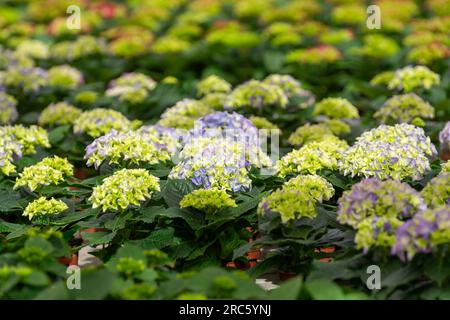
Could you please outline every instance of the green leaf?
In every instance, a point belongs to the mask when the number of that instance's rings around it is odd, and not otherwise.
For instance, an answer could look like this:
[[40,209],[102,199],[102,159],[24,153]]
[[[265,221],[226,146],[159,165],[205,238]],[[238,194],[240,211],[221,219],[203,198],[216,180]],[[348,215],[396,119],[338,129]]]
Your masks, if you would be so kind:
[[49,141],[51,145],[56,145],[63,140],[65,136],[66,136],[70,129],[70,125],[65,125],[56,128],[50,131],[48,134]]
[[88,241],[89,245],[94,247],[95,246],[108,243],[112,241],[116,234],[116,232],[112,232],[110,233],[106,232],[102,232],[88,233],[82,232],[82,238],[87,241]]
[[41,271],[35,270],[33,270],[33,271],[30,275],[26,276],[23,280],[24,283],[33,286],[46,286],[50,284],[50,280],[46,274]]
[[0,212],[5,212],[22,210],[24,209],[26,205],[23,200],[23,198],[21,202],[21,196],[19,192],[12,191],[8,191],[0,193],[0,202],[1,204],[0,208]]
[[439,261],[436,261],[433,259],[426,262],[424,272],[430,279],[434,281],[440,286],[443,284],[446,279],[450,277],[450,269],[448,264],[443,263],[439,263]]
[[70,290],[70,294],[74,299],[87,300],[98,300],[106,298],[112,286],[113,282],[115,278],[115,274],[107,269],[84,269],[81,274],[81,290]]
[[167,204],[171,207],[179,207],[179,203],[184,195],[188,194],[195,189],[194,185],[189,181],[185,180],[168,180],[163,187],[161,192],[163,197]]
[[67,288],[66,283],[62,281],[60,281],[53,284],[42,291],[33,299],[38,300],[64,300],[69,299],[69,292]]
[[141,240],[135,240],[129,242],[131,243],[145,249],[160,249],[168,246],[172,244],[174,240],[174,228],[168,228],[166,229],[162,229],[151,232],[151,233],[148,237]]
[[0,233],[8,233],[20,230],[20,229],[24,228],[24,225],[7,222],[1,219],[0,220]]
[[284,283],[278,288],[275,289],[270,292],[269,293],[269,299],[278,300],[295,300],[299,297],[300,291],[302,287],[302,281],[303,283],[301,276],[298,276]]
[[203,217],[197,213],[173,207],[168,208],[160,207],[149,207],[139,210],[140,215],[136,217],[136,219],[147,223],[154,223],[157,217],[180,218],[187,222],[191,228],[195,230],[199,228],[203,225]]
[[307,290],[313,299],[318,300],[343,300],[345,297],[343,292],[341,288],[333,282],[325,279],[318,279],[314,280],[308,281],[304,284]]

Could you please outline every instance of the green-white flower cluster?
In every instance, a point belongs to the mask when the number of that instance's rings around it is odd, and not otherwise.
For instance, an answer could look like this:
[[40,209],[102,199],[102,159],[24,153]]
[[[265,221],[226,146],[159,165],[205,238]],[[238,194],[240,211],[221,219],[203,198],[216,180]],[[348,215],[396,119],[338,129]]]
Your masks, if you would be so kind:
[[96,139],[86,147],[86,153],[83,159],[87,159],[87,166],[95,165],[96,170],[104,161],[108,160],[108,164],[114,164],[118,165],[133,164],[137,165],[141,163],[154,164],[165,161],[170,159],[170,155],[168,150],[164,143],[157,135],[145,133],[144,131],[130,131],[125,133],[121,133],[113,129],[108,133]]
[[0,126],[0,169],[6,176],[16,171],[13,163],[15,159],[22,157],[22,155],[27,155],[35,153],[38,146],[45,147],[50,147],[47,132],[46,130],[37,126],[31,126],[27,128],[21,125],[14,126]]
[[374,177],[381,179],[404,179],[409,177],[417,180],[421,178],[425,172],[430,171],[429,157],[436,154],[436,150],[429,137],[426,136],[422,128],[415,127],[411,125],[403,123],[392,126],[381,125],[374,129],[367,131],[357,138],[356,143],[345,152],[339,162],[339,168],[344,175]]
[[91,201],[93,208],[101,208],[103,212],[110,210],[124,210],[130,206],[139,206],[141,202],[147,199],[150,199],[154,191],[160,191],[159,179],[151,174],[145,169],[123,169],[116,172],[112,175],[104,179],[102,184],[95,187],[89,201]]
[[341,154],[348,148],[348,144],[344,140],[331,136],[325,140],[311,142],[301,147],[300,149],[292,151],[277,161],[276,166],[277,174],[281,177],[285,177],[289,175],[306,174],[314,174],[320,170],[325,169],[332,170],[336,170],[338,165],[338,161],[341,157]]
[[48,45],[41,41],[37,40],[28,39],[23,41],[22,41],[17,47],[15,51],[16,54],[20,56],[24,56],[28,57],[32,59],[46,59],[49,57],[50,53]]
[[56,185],[64,181],[65,177],[69,177],[73,175],[73,165],[66,159],[56,156],[45,158],[36,164],[25,168],[19,175],[14,186],[14,189],[27,186],[32,192],[40,186],[47,186],[52,184]]
[[271,211],[279,213],[283,223],[302,218],[313,218],[317,215],[316,204],[330,199],[334,194],[334,190],[331,184],[321,177],[316,175],[300,175],[286,182],[282,188],[275,191],[261,201],[258,207],[258,214],[264,214]]
[[308,123],[296,129],[290,136],[288,140],[290,144],[298,146],[305,145],[311,142],[317,142],[324,141],[330,138],[335,139],[337,135],[348,133],[352,130],[347,123],[337,119],[330,119],[332,120],[327,120],[318,124],[312,124]]
[[408,93],[410,94],[397,95],[387,100],[384,104],[374,115],[379,121],[385,124],[406,123],[410,123],[422,126],[424,125],[423,119],[432,119],[434,116],[434,109],[430,104],[414,93]]
[[202,97],[206,96],[210,94],[219,93],[226,94],[230,92],[232,88],[230,83],[229,83],[225,80],[215,75],[212,75],[200,81],[197,85],[197,95],[201,97]]
[[161,119],[158,123],[163,126],[169,128],[190,129],[194,127],[195,120],[205,115],[213,112],[214,110],[202,102],[197,100],[189,99],[183,99],[170,108],[169,108],[161,115]]
[[14,122],[18,117],[18,113],[16,108],[17,104],[17,100],[12,96],[0,91],[0,125],[7,124]]
[[403,225],[405,220],[421,212],[426,209],[426,205],[419,192],[415,190],[407,184],[398,181],[392,180],[381,181],[374,178],[368,178],[352,186],[350,190],[346,191],[338,201],[338,215],[337,219],[340,223],[349,225],[357,230],[355,240],[358,249],[363,249],[366,253],[372,246],[390,248],[396,243],[396,230]]
[[225,208],[231,207],[235,207],[238,205],[236,203],[227,192],[221,189],[215,188],[211,188],[209,189],[199,189],[195,190],[188,194],[184,196],[180,202],[180,207],[182,208],[191,207],[206,213],[208,214],[212,214],[221,210]]
[[57,200],[53,198],[47,200],[45,197],[41,197],[27,205],[22,215],[27,217],[31,220],[36,217],[44,217],[53,216],[63,212],[68,209],[67,204],[60,200]]
[[265,78],[263,82],[268,84],[273,85],[280,87],[288,98],[290,102],[295,99],[299,100],[298,106],[301,108],[306,108],[314,104],[315,100],[315,96],[309,91],[302,88],[301,83],[290,75],[272,74]]
[[288,98],[283,90],[278,86],[255,80],[250,80],[235,88],[230,94],[225,101],[225,108],[234,109],[248,109],[250,110],[255,109],[261,111],[266,108],[271,107],[278,107],[285,108],[288,102]]
[[78,70],[68,65],[62,65],[58,66],[54,66],[48,70],[48,85],[52,86],[69,89],[74,89],[83,83],[84,79],[82,73]]
[[36,93],[44,87],[48,85],[48,74],[43,68],[11,66],[4,71],[0,73],[0,83],[7,87],[11,87],[20,89],[27,93]]
[[343,98],[327,98],[322,100],[315,105],[314,112],[315,115],[322,115],[332,119],[350,119],[359,118],[359,113],[357,108],[347,100]]
[[111,130],[114,129],[121,132],[125,132],[132,129],[132,122],[119,112],[111,109],[99,108],[83,112],[74,123],[74,133],[78,134],[85,133],[94,138],[98,137],[107,133]]
[[441,173],[429,181],[421,192],[422,195],[429,208],[436,208],[441,206],[450,205],[450,172],[441,172]]
[[60,125],[73,124],[80,116],[82,112],[81,110],[65,102],[58,102],[60,103],[51,104],[44,109],[41,113],[38,120],[39,125],[44,126],[56,126]]
[[146,99],[148,95],[156,86],[156,82],[152,78],[141,73],[127,73],[114,80],[110,82],[109,88],[106,92],[106,96],[118,97],[120,101],[125,101],[131,103],[140,103]]
[[399,90],[405,92],[412,92],[422,88],[427,90],[431,88],[431,87],[440,83],[440,76],[432,71],[426,66],[408,66],[403,68],[396,71],[393,77],[388,84],[388,88],[392,90]]

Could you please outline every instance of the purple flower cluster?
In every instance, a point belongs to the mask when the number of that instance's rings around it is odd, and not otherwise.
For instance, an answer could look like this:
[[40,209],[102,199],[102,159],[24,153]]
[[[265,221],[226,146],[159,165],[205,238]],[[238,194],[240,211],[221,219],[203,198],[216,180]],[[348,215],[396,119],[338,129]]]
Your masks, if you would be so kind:
[[444,150],[450,150],[450,121],[448,122],[447,122],[444,128],[440,133],[439,136],[439,140],[441,145],[441,149]]
[[428,210],[418,214],[397,229],[396,236],[396,242],[392,249],[391,253],[398,256],[403,260],[410,260],[418,253],[430,253],[434,247],[443,244],[450,243],[450,235],[449,231],[450,227],[450,206],[445,206],[432,210]]

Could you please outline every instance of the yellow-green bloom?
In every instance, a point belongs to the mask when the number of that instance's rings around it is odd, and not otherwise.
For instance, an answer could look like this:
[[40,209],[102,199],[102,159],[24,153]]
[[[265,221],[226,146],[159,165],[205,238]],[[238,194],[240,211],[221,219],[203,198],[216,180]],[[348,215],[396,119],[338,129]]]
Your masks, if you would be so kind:
[[318,141],[322,141],[326,140],[331,137],[335,137],[332,131],[327,125],[323,124],[314,124],[306,123],[306,124],[296,129],[296,131],[291,134],[288,140],[290,144],[298,146],[305,145],[311,142]]
[[439,74],[435,73],[425,66],[408,66],[403,68],[396,71],[394,76],[388,84],[388,88],[392,90],[392,89],[399,90],[406,92],[411,92],[422,88],[427,90],[431,88],[431,87],[440,83],[440,78]]
[[40,186],[47,186],[52,184],[56,185],[64,181],[65,176],[73,176],[73,165],[69,163],[67,159],[56,156],[45,158],[37,164],[27,167],[19,175],[14,186],[14,189],[24,186],[28,187],[32,192]]
[[67,204],[60,200],[53,199],[55,198],[47,199],[45,197],[41,197],[27,205],[22,215],[27,217],[31,220],[36,217],[53,216],[63,212],[68,209]]
[[150,199],[154,191],[160,191],[159,179],[151,174],[145,169],[123,169],[116,172],[112,175],[104,179],[102,184],[95,187],[89,200],[92,204],[93,208],[101,208],[103,212],[110,210],[124,210],[131,206],[140,206],[140,203],[145,200]]
[[442,206],[450,205],[450,172],[441,172],[441,173],[429,181],[421,192],[422,195],[429,208],[432,209]]
[[180,208],[192,207],[206,213],[211,214],[228,207],[236,207],[237,205],[235,201],[224,190],[216,188],[211,188],[209,189],[198,189],[188,194],[183,197],[180,203]]
[[132,131],[125,133],[120,133],[113,129],[108,133],[96,139],[86,147],[86,153],[84,159],[87,159],[87,166],[94,165],[96,169],[106,160],[111,164],[120,164],[124,162],[132,164],[146,163],[151,164],[155,164],[159,162],[163,162],[170,159],[170,155],[168,149],[163,142],[156,134],[151,134],[147,131]]
[[387,100],[379,110],[373,115],[383,123],[387,124],[404,123],[410,123],[417,122],[418,119],[432,119],[434,116],[434,108],[420,97],[413,93],[408,93],[410,94],[397,95]]
[[74,123],[74,133],[78,134],[85,133],[95,138],[107,133],[111,130],[114,129],[120,132],[124,132],[128,131],[132,129],[132,125],[131,121],[127,119],[124,115],[117,111],[111,109],[98,108],[83,112]]
[[260,111],[266,108],[277,106],[283,108],[288,104],[288,98],[283,90],[278,86],[255,80],[250,80],[240,85],[233,90],[226,100],[225,107],[230,109],[247,108],[260,110]]
[[323,169],[336,170],[338,165],[338,161],[341,157],[343,152],[348,148],[348,144],[344,141],[336,137],[331,137],[323,141],[317,142],[310,142],[299,149],[292,151],[276,162],[277,176],[284,177],[289,175],[306,174],[314,174],[318,171]]
[[316,175],[300,175],[284,184],[282,188],[275,191],[261,201],[258,207],[258,214],[264,214],[270,211],[278,212],[283,223],[301,218],[314,218],[317,214],[315,203],[322,203],[323,200],[329,200],[334,194],[334,190],[331,184],[321,177]]
[[197,95],[201,97],[205,96],[212,93],[229,93],[231,90],[231,84],[226,81],[223,79],[215,75],[212,75],[200,81],[197,85]]
[[78,70],[68,65],[61,65],[59,66],[54,66],[48,70],[48,81],[49,85],[54,86],[70,89],[76,88],[83,83],[84,79],[82,73]]
[[364,43],[362,47],[353,48],[350,50],[356,54],[372,58],[383,58],[390,57],[396,54],[400,49],[400,48],[396,41],[389,37],[379,34],[372,34],[364,36],[363,41]]
[[248,118],[249,119],[257,129],[279,130],[280,130],[277,125],[274,124],[265,118],[264,117],[252,116]]
[[359,118],[359,114],[358,109],[347,100],[342,98],[325,98],[315,105],[314,114],[317,115],[323,115],[333,119],[342,119],[344,118],[348,119]]
[[4,124],[8,124],[16,121],[18,117],[18,113],[16,108],[17,102],[17,100],[12,96],[0,91],[0,125]]
[[171,128],[190,129],[194,127],[195,120],[207,114],[214,112],[214,110],[200,101],[191,99],[183,99],[175,104],[174,106],[168,109],[161,115],[161,119],[159,122],[159,124],[165,127]]
[[28,39],[20,43],[16,49],[16,54],[21,55],[35,59],[47,59],[49,56],[49,49],[47,45],[43,42],[38,40],[34,40]]
[[65,102],[60,102],[55,104],[51,104],[42,111],[38,120],[39,125],[44,126],[52,126],[59,125],[72,124],[78,119],[82,112],[81,110]]
[[396,240],[395,231],[405,223],[397,218],[389,217],[383,217],[373,216],[365,219],[357,225],[357,232],[355,236],[355,241],[357,249],[362,249],[365,253],[372,247],[376,247],[391,248],[395,244]]

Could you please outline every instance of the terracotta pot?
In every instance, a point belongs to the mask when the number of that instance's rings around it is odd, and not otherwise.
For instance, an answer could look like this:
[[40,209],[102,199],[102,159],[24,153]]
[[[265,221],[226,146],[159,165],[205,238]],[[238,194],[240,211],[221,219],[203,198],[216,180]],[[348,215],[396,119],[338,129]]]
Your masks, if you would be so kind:
[[[335,247],[325,247],[321,248],[316,248],[314,251],[317,253],[323,253],[330,254],[335,252]],[[324,262],[329,262],[333,260],[333,258],[331,257],[323,257],[325,258],[320,258],[319,261]]]
[[68,257],[60,257],[58,260],[58,262],[64,265],[70,266],[75,265],[75,266],[78,265],[78,256],[77,254],[73,254],[70,258]]
[[77,179],[83,180],[89,177],[90,175],[89,171],[87,169],[83,168],[75,168],[74,171],[74,177],[79,178]]
[[440,154],[441,160],[446,161],[450,160],[450,151],[441,151],[441,156]]
[[236,261],[230,261],[225,264],[225,267],[230,268],[244,270],[246,270],[250,268],[250,263],[245,263],[247,264],[240,263]]
[[282,281],[286,281],[290,279],[295,277],[296,275],[296,274],[291,272],[287,272],[279,271],[278,274],[280,280]]
[[83,233],[87,233],[92,234],[90,233],[104,232],[108,231],[108,229],[102,228],[89,228],[87,229],[82,229],[81,232]]
[[252,261],[255,260],[255,261],[261,258],[261,251],[259,250],[252,250],[248,252],[247,251],[246,257],[247,255],[247,259]]

